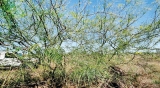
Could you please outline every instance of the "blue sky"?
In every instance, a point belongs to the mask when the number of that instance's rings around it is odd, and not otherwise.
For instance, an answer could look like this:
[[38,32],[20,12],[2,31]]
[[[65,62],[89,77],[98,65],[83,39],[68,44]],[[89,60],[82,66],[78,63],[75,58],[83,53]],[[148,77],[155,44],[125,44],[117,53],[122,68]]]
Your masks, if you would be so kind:
[[[152,4],[152,3],[156,1],[154,0],[138,0],[144,2],[143,6],[141,7],[147,7],[151,9],[147,11],[145,15],[140,18],[134,25],[134,26],[138,26],[146,23],[151,23],[153,19],[155,8]],[[88,8],[89,8],[90,12],[91,11],[93,10],[93,6],[100,5],[101,5],[101,1],[105,1],[103,0],[70,0],[69,6],[72,7],[69,9],[72,9],[75,4],[78,5],[77,3],[80,1],[84,1],[83,2],[81,6],[82,8],[84,3],[85,2],[90,1],[91,2]],[[63,47],[67,46],[68,47],[76,46],[79,45],[74,42],[70,41],[68,42],[70,43],[63,43],[62,45]],[[124,4],[126,0],[112,0],[115,2],[115,6],[119,4],[120,3]],[[154,47],[160,47],[160,44],[159,44]],[[110,0],[105,0],[111,2],[113,1]],[[68,49],[67,50],[68,52]]]
[[[146,13],[140,20],[140,22],[147,21],[150,19],[148,18],[152,18],[154,14],[153,14],[155,9],[152,4],[152,3],[156,1],[154,0],[138,0],[144,2],[144,4],[150,8],[152,9]],[[93,6],[100,5],[101,5],[102,1],[105,1],[103,0],[70,0],[69,6],[73,6],[79,2],[79,1],[84,2],[90,1],[90,5],[88,6],[90,6],[90,10],[94,9],[93,8]],[[110,0],[105,0],[108,2],[116,2],[115,6],[117,4],[118,5],[120,3],[124,4],[126,0],[112,0],[114,1]]]
[[[147,6],[151,8],[151,10],[150,10],[140,19],[139,20],[135,25],[136,26],[137,26],[144,22],[144,23],[147,22],[147,23],[151,22],[152,18],[154,15],[154,9],[155,11],[153,4],[152,6],[152,2],[156,1],[154,0],[138,0],[140,1],[144,1],[145,2]],[[102,0],[79,0],[82,1],[86,1],[84,2],[89,1],[91,2],[88,8],[89,10],[93,10],[93,6],[100,5],[101,5],[101,1],[104,1]],[[67,43],[63,43],[62,46],[64,47],[66,46],[71,47],[69,46],[73,47],[71,46],[76,46],[78,45],[74,42],[70,41]],[[72,8],[68,8],[72,10],[73,8],[72,7],[80,1],[78,0],[67,0],[70,1],[69,6],[70,7]],[[120,3],[124,4],[125,0],[113,0],[115,3],[116,1],[115,6],[117,4],[118,5]],[[107,1],[111,1],[112,0],[107,0]],[[160,45],[156,46],[159,47],[160,47]],[[85,3],[81,3],[83,4]],[[82,6],[84,5],[80,5]]]

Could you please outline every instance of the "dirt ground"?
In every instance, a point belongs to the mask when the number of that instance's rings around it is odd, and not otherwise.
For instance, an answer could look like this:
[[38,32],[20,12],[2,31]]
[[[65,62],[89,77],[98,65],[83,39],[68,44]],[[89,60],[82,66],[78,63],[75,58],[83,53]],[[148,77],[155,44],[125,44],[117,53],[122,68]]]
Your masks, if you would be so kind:
[[127,77],[131,79],[133,83],[132,83],[134,87],[133,88],[160,88],[160,59],[144,58],[140,57],[142,56],[138,56],[136,57],[130,62],[126,64],[122,64],[118,65],[115,66],[122,70],[124,74],[125,74],[123,78],[126,79],[127,79]]

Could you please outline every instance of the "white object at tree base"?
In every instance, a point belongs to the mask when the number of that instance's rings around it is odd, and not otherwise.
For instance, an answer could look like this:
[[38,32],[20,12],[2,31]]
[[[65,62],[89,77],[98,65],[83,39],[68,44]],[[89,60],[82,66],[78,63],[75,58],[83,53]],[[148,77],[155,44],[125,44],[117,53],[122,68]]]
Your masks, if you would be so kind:
[[4,59],[5,57],[5,53],[7,52],[0,52],[0,60]]

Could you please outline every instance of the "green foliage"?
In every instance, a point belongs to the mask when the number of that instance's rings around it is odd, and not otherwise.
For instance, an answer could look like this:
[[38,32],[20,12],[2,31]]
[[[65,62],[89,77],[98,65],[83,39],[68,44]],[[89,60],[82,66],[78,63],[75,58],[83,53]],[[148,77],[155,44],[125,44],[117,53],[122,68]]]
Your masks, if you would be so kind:
[[[61,51],[59,50],[61,49],[49,48],[47,49],[45,49],[44,52],[44,57],[46,60],[52,61],[56,63],[57,64],[61,64],[62,60],[62,56],[63,56]],[[46,58],[47,58],[48,59],[46,59]]]
[[[123,3],[113,1],[105,0],[100,1],[101,4],[98,4],[92,7],[89,1],[79,0],[78,4],[74,6],[70,5],[68,1],[60,0],[0,0],[0,16],[1,20],[0,29],[0,44],[4,43],[2,47],[11,51],[17,52],[19,51],[25,53],[21,56],[17,55],[16,56],[7,54],[7,57],[16,57],[23,62],[22,66],[19,73],[22,75],[22,80],[19,79],[18,81],[24,81],[30,79],[30,74],[28,79],[24,77],[29,74],[25,69],[30,69],[32,72],[42,65],[44,72],[44,77],[51,76],[52,80],[57,80],[57,82],[63,81],[67,79],[80,83],[84,83],[86,82],[91,83],[95,82],[96,83],[99,78],[105,79],[110,78],[110,74],[108,70],[109,65],[116,64],[124,61],[123,55],[130,51],[133,47],[134,49],[132,54],[145,56],[150,55],[155,55],[149,51],[147,54],[142,53],[137,53],[141,46],[149,48],[159,43],[160,39],[159,34],[159,14],[159,3],[154,3],[151,7],[155,8],[155,15],[152,22],[148,23],[139,21],[147,12],[147,6],[142,1],[134,0],[127,0]],[[66,73],[66,62],[74,66],[73,71]],[[64,49],[69,48],[70,53],[64,54],[65,51],[60,47],[63,45],[71,41],[71,44],[68,44]],[[38,63],[33,63],[29,58],[34,58],[38,59]],[[65,55],[71,57],[69,61],[64,57]],[[113,60],[109,63],[108,60]],[[51,66],[52,63],[55,66]],[[35,64],[37,68],[34,68]],[[76,44],[72,44],[73,42]]]
[[72,15],[70,16],[74,16],[72,17],[77,18],[77,14],[74,12],[69,13]]
[[6,53],[5,58],[17,58],[16,55],[17,54],[11,53]]
[[74,54],[70,54],[69,56],[71,56],[69,60],[70,60],[70,63],[72,63],[74,67],[73,67],[71,72],[67,73],[67,76],[71,82],[76,83],[80,84],[79,85],[79,86],[83,86],[86,85],[84,86],[90,85],[95,83],[95,85],[98,81],[99,80],[106,79],[104,78],[109,78],[110,76],[109,72],[108,74],[108,69],[109,63],[107,66],[106,63],[107,63],[105,58],[106,57],[101,54],[97,53],[87,54],[78,53]]
[[1,3],[0,8],[2,9],[3,15],[6,20],[8,23],[9,27],[12,27],[14,24],[14,16],[13,12],[16,11],[14,9],[16,8],[15,3],[9,0],[2,0]]

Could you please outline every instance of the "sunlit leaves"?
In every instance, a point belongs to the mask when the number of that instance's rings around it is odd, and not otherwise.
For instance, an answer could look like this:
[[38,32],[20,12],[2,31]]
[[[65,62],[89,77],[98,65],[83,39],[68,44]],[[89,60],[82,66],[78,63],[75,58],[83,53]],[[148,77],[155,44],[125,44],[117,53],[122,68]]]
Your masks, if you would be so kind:
[[[30,0],[15,0],[15,2],[8,2],[6,6],[2,9],[10,11],[17,22],[19,27],[20,32],[14,31],[16,37],[21,37],[17,39],[25,40],[24,43],[27,39],[31,44],[41,43],[44,46],[45,43],[47,47],[53,47],[57,44],[58,45],[62,43],[59,43],[67,40],[71,40],[77,43],[83,47],[81,50],[90,48],[91,49],[93,48],[92,45],[97,45],[97,47],[101,45],[102,45],[101,49],[111,47],[117,46],[121,47],[122,46],[126,43],[134,38],[138,40],[142,36],[144,37],[142,33],[153,31],[150,29],[153,27],[140,26],[136,24],[140,24],[139,19],[140,18],[145,14],[145,12],[149,10],[150,9],[145,9],[144,4],[142,1],[134,0],[125,0],[123,4],[120,0],[120,2],[118,2],[103,0],[98,4],[94,6],[89,6],[93,4],[88,4],[88,2],[80,4],[80,6],[79,7],[77,3],[75,7],[76,8],[69,9],[67,8],[71,6],[64,6],[68,3],[65,2],[61,3],[61,1],[45,0],[36,1]],[[7,16],[5,12],[4,15],[2,14],[1,16],[4,16],[7,20],[10,25],[12,25],[9,15]],[[134,34],[138,34],[136,35],[134,37]],[[53,1],[52,3],[50,2]],[[91,8],[94,7],[96,8]]]
[[11,0],[2,0],[2,2],[1,0],[2,4],[1,8],[9,12],[10,10],[11,12],[11,9],[15,8],[15,3],[10,1]]
[[126,0],[127,3],[130,3],[132,1],[130,0]]
[[120,9],[124,7],[124,4],[120,3],[119,5],[118,3],[118,8],[120,8]]
[[136,2],[135,0],[135,5],[142,5],[143,4],[143,0],[137,0]]
[[110,7],[114,4],[112,3],[111,2],[107,4],[107,7]]
[[71,16],[75,18],[77,18],[77,13],[73,12],[70,12]]

